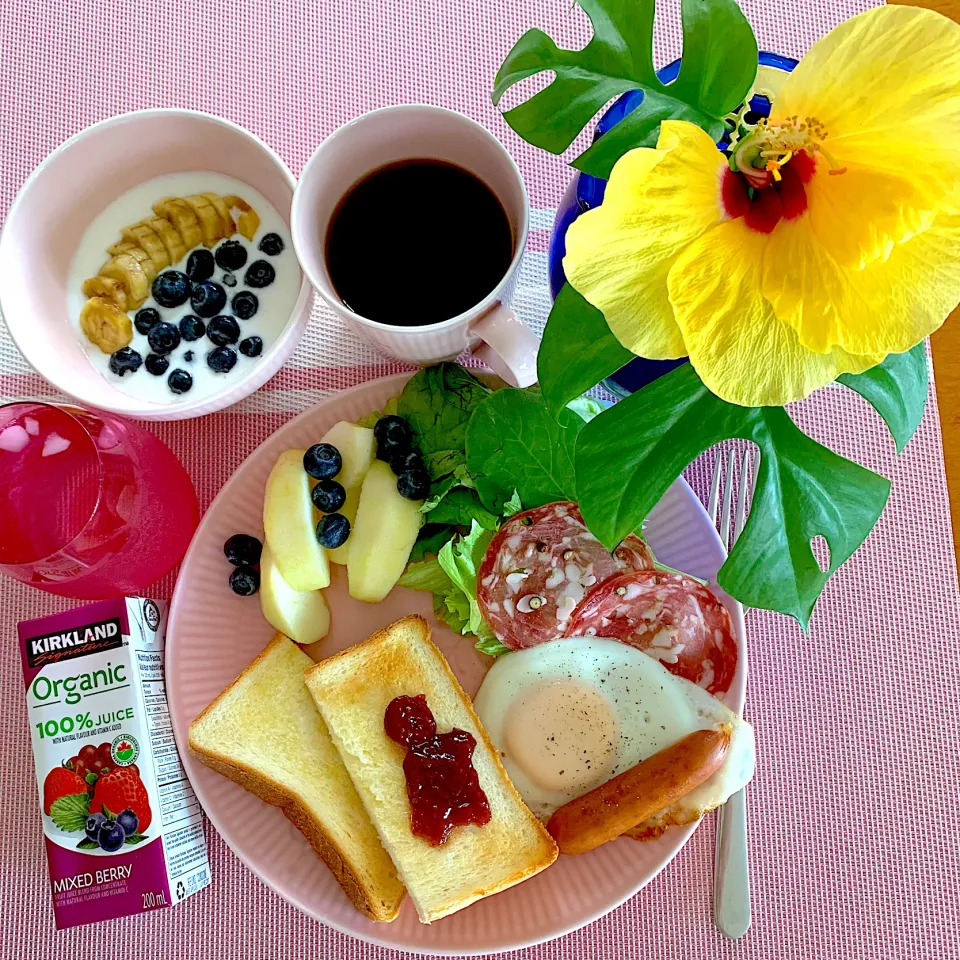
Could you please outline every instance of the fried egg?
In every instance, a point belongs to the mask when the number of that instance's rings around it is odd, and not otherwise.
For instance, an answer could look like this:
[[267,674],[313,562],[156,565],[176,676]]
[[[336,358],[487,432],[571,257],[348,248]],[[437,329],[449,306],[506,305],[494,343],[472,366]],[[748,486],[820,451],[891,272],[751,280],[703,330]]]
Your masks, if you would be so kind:
[[475,708],[515,787],[534,814],[545,820],[559,807],[584,794],[698,729],[714,729],[725,723],[733,730],[722,768],[671,808],[670,823],[687,823],[720,804],[749,781],[753,774],[755,749],[752,728],[718,699],[688,680],[672,675],[658,660],[617,640],[583,637],[556,640],[504,655],[489,670],[474,701]]

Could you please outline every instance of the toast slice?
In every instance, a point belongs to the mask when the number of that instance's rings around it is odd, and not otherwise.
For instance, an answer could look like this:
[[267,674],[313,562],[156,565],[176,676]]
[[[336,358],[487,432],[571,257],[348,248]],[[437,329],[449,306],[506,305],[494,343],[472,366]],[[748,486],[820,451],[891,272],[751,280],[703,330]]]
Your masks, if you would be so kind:
[[[409,616],[374,634],[370,639],[306,670],[306,682],[366,808],[423,922],[429,923],[536,874],[554,862],[558,854],[554,841],[525,805],[511,783],[469,700],[437,647],[431,642],[429,626],[421,616]],[[470,732],[477,740],[473,763],[493,814],[489,823],[455,828],[445,843],[435,847],[412,833],[407,788],[402,767],[405,749],[387,737],[383,727],[387,705],[397,696],[425,694],[441,733],[456,727]]]
[[404,890],[304,684],[304,671],[314,661],[287,637],[278,633],[251,665],[189,726],[189,749],[200,761],[282,811],[301,831],[359,911],[375,921],[393,921],[399,912]]

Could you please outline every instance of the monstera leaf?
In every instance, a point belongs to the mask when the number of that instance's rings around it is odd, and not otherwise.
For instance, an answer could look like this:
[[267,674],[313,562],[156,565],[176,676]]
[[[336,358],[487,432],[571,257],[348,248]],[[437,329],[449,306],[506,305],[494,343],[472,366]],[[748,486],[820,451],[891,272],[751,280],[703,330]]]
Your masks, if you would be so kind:
[[723,131],[722,118],[742,102],[751,89],[757,71],[757,46],[753,31],[734,0],[682,0],[684,44],[682,69],[675,83],[668,86],[659,82],[653,63],[652,46],[655,0],[581,0],[580,5],[593,22],[594,36],[582,51],[563,50],[542,30],[532,29],[523,35],[504,60],[495,80],[493,99],[496,104],[513,84],[546,71],[554,71],[555,79],[545,88],[503,115],[509,124],[525,140],[555,154],[562,153],[607,102],[628,91],[641,91],[641,103],[574,161],[575,168],[606,179],[618,158],[634,147],[655,145],[661,119],[684,119],[699,125],[718,140]]
[[[580,431],[576,453],[576,480],[581,509],[588,526],[609,549],[638,527],[675,478],[698,455],[723,439],[738,438],[754,441],[762,455],[749,521],[718,576],[719,585],[746,605],[793,615],[806,630],[815,603],[831,574],[853,554],[871,531],[886,503],[890,487],[888,480],[838,455],[806,436],[781,407],[747,408],[729,404],[710,393],[689,364],[676,369],[598,416]],[[819,535],[826,540],[830,555],[826,570],[820,567],[811,544]]]

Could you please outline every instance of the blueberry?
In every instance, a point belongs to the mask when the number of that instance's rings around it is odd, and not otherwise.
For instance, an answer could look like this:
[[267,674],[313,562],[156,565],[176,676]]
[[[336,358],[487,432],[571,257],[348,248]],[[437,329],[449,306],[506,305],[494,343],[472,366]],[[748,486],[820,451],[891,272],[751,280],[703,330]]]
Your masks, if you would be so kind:
[[186,274],[175,270],[170,270],[162,273],[153,281],[152,290],[153,297],[161,307],[170,308],[181,306],[190,298],[192,283]]
[[126,835],[122,827],[118,822],[114,821],[105,820],[100,826],[97,837],[100,848],[107,852],[115,852],[123,846],[126,838]]
[[316,533],[317,539],[320,545],[328,549],[334,549],[344,544],[348,538],[350,531],[350,521],[344,516],[336,512],[322,517],[317,526]]
[[251,566],[239,566],[230,573],[229,584],[232,591],[241,596],[252,596],[258,591],[260,584],[260,573]]
[[306,450],[303,459],[304,470],[312,477],[317,480],[331,478],[337,475],[342,467],[342,458],[338,449],[330,443],[320,443],[312,446]]
[[186,272],[189,279],[195,283],[207,280],[212,276],[215,268],[215,262],[213,254],[208,249],[197,249],[190,254],[186,267]]
[[256,566],[260,561],[262,550],[262,542],[251,535],[243,534],[236,534],[226,540],[223,547],[224,554],[229,563],[235,566]]
[[260,356],[263,348],[263,342],[261,338],[257,336],[252,336],[240,341],[239,346],[240,353],[248,357],[253,358]]
[[140,367],[143,361],[141,354],[129,347],[123,347],[111,356],[109,362],[109,369],[118,376],[122,377],[127,373],[135,373]]
[[87,817],[85,825],[85,834],[87,839],[93,842],[97,843],[101,823],[106,822],[106,817],[101,813],[97,813]]
[[188,363],[193,362],[194,358],[194,350],[187,350],[183,355],[183,360]]
[[254,288],[262,288],[267,286],[274,282],[275,278],[275,269],[271,264],[263,260],[258,260],[253,262],[247,270],[244,276],[244,283],[248,286]]
[[405,451],[399,450],[390,457],[389,464],[393,473],[398,476],[405,472],[414,471],[425,471],[424,463],[420,454],[415,451]]
[[160,314],[155,308],[144,308],[135,313],[134,324],[139,333],[146,335],[153,326],[161,321]]
[[222,286],[210,280],[206,280],[195,285],[190,298],[192,307],[195,313],[204,318],[215,316],[222,311],[226,303],[226,292]]
[[235,316],[242,320],[247,320],[256,314],[259,304],[258,299],[255,294],[248,291],[241,291],[234,295],[231,302],[232,310]]
[[129,837],[137,833],[139,824],[138,817],[132,809],[128,808],[117,814],[116,823],[120,825],[126,837]]
[[412,444],[412,432],[406,420],[398,416],[393,415],[380,418],[374,428],[374,435],[377,442],[377,458],[388,462],[395,454],[409,452]]
[[169,366],[169,358],[164,355],[152,353],[147,355],[145,362],[145,367],[148,372],[155,376],[161,376],[166,372]]
[[237,355],[233,350],[225,346],[220,346],[207,354],[207,365],[214,371],[220,373],[225,373],[230,371],[236,363]]
[[282,239],[277,233],[269,233],[262,238],[258,246],[260,251],[269,256],[277,256],[284,250],[284,244]]
[[183,340],[189,342],[195,341],[203,337],[206,331],[205,323],[198,317],[193,315],[187,315],[180,320],[179,325],[180,334]]
[[187,392],[192,388],[193,380],[191,374],[181,368],[177,368],[171,372],[168,378],[168,386],[171,391],[176,394],[182,394]]
[[214,257],[218,266],[227,271],[237,271],[247,262],[247,252],[243,245],[237,240],[227,240],[217,248]]
[[397,489],[401,496],[410,500],[420,500],[425,499],[429,491],[430,480],[428,474],[424,471],[411,470],[400,474],[397,479]]
[[343,507],[346,499],[346,494],[343,486],[333,479],[320,479],[312,489],[311,496],[314,506],[323,513],[330,514],[337,512]]
[[178,348],[180,341],[180,334],[178,328],[168,322],[162,322],[155,325],[147,335],[149,345],[156,354],[167,354]]
[[230,316],[222,315],[214,318],[209,322],[207,329],[207,336],[214,344],[221,346],[236,343],[239,338],[240,330],[237,320]]
[[231,288],[235,287],[237,283],[236,275],[230,272],[225,272],[220,280],[225,287]]

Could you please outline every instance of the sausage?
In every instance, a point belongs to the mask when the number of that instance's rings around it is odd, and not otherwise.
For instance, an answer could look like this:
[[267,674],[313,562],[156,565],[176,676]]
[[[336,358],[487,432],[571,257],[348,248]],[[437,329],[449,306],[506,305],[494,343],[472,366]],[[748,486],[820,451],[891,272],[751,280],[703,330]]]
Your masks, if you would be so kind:
[[567,618],[594,586],[622,573],[653,569],[653,556],[643,540],[632,533],[611,554],[588,530],[577,505],[569,501],[559,501],[519,513],[504,522],[489,546],[478,573],[477,600],[485,620],[499,641],[513,649],[521,649],[554,639],[562,634]]
[[736,671],[738,650],[729,613],[716,596],[690,576],[659,570],[635,570],[612,577],[590,590],[570,616],[564,627],[563,636],[596,636],[619,640],[640,649],[661,662],[670,672],[693,682],[715,695],[723,695],[731,685]]
[[584,795],[567,803],[554,812],[546,827],[557,843],[561,853],[570,854],[585,853],[637,826],[678,800],[712,776],[722,764],[733,732],[728,725],[719,728],[695,731]]

